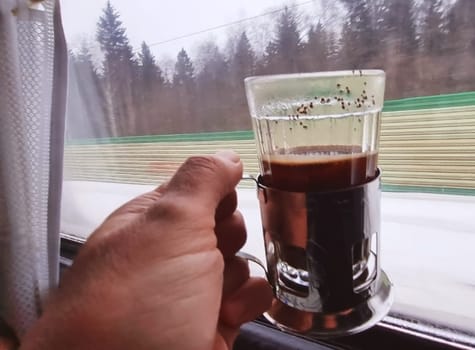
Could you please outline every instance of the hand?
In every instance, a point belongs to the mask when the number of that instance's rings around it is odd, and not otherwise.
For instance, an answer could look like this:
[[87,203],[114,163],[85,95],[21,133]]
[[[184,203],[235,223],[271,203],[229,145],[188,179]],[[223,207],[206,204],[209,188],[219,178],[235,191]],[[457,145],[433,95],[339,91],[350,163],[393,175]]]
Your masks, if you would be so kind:
[[170,182],[129,202],[117,210],[95,231],[82,248],[70,270],[65,275],[58,290],[52,297],[39,321],[26,336],[21,349],[115,349],[192,349],[197,350],[230,349],[241,325],[255,318],[269,308],[272,300],[272,291],[264,279],[250,278],[247,263],[234,255],[246,241],[246,233],[243,218],[237,210],[237,197],[235,189],[242,175],[242,164],[237,155],[231,152],[221,152],[213,156],[189,158],[180,168]]

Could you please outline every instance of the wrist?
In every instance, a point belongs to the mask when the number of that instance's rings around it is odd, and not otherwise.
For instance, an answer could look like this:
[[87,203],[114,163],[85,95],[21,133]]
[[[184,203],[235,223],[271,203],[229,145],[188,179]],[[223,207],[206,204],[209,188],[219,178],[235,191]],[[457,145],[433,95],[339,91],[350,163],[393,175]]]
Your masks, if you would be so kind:
[[70,326],[69,321],[59,322],[51,320],[48,317],[42,316],[31,328],[22,339],[21,343],[20,350],[44,350],[48,349],[52,350],[61,349],[74,349],[74,342],[71,341],[71,338],[76,338],[75,333],[71,334],[67,338],[65,335],[71,332],[69,331]]
[[[50,310],[50,312],[46,311],[21,340],[21,345],[19,350],[62,350],[66,349],[70,350],[96,348],[92,345],[100,339],[95,333],[96,325],[96,319],[88,315],[88,312],[76,312],[72,311],[66,312],[58,310]],[[109,349],[105,345],[102,349]]]

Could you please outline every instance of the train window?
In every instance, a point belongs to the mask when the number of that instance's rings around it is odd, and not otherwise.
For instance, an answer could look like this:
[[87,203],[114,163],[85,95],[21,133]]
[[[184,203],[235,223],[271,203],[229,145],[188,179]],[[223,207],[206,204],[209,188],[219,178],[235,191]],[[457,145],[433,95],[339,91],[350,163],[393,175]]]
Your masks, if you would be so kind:
[[[379,163],[383,173],[382,218],[382,263],[395,285],[395,302],[389,315],[380,324],[389,332],[413,334],[448,345],[475,346],[475,267],[472,251],[475,242],[475,106],[475,0],[367,0],[257,1],[245,0],[221,2],[209,0],[194,2],[179,0],[166,3],[147,0],[83,0],[62,2],[63,23],[69,47],[69,89],[67,110],[62,219],[62,232],[65,237],[82,240],[115,208],[127,200],[154,187],[169,178],[180,163],[189,156],[229,148],[241,153],[246,173],[257,175],[258,169],[254,139],[243,83],[245,77],[255,75],[353,69],[383,69],[386,73],[386,90],[381,129]],[[264,256],[257,200],[251,183],[243,181],[239,189],[240,207],[246,219],[249,237],[245,249],[260,257]]]

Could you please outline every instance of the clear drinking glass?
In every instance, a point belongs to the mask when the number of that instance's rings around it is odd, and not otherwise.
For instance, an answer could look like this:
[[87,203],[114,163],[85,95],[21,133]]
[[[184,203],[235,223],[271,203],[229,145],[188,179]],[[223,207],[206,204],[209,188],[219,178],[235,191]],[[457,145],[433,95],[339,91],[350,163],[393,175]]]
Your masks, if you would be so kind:
[[385,73],[379,70],[349,71],[312,73],[251,77],[245,80],[247,96],[257,144],[260,169],[265,185],[291,191],[333,189],[360,184],[374,177],[377,165],[379,128],[385,88]]
[[[246,92],[257,145],[260,169],[259,192],[268,270],[276,297],[267,317],[281,328],[296,331],[314,330],[317,334],[345,334],[365,327],[381,317],[381,312],[366,312],[374,306],[374,300],[389,300],[389,280],[382,284],[387,288],[377,289],[380,285],[377,260],[377,247],[373,248],[379,228],[379,173],[377,167],[380,121],[384,98],[385,72],[378,70],[348,71],[312,73],[250,77],[245,80]],[[373,294],[377,290],[387,296],[375,298]],[[333,321],[340,329],[330,330]],[[380,310],[387,310],[388,305],[386,301]],[[343,319],[348,315],[349,323]]]

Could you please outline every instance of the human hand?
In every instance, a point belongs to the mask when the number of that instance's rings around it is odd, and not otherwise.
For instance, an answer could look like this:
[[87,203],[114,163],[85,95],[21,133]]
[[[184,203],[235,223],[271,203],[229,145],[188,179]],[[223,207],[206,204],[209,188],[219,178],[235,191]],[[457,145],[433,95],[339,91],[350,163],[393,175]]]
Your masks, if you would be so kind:
[[243,218],[237,210],[237,197],[235,188],[242,175],[242,163],[234,152],[222,152],[213,156],[189,158],[168,183],[129,202],[111,214],[82,247],[72,267],[65,275],[58,290],[54,293],[41,318],[25,338],[21,349],[29,350],[54,349],[174,349],[219,350],[230,349],[241,325],[255,318],[269,308],[272,300],[272,292],[266,281],[260,278],[250,278],[247,263],[234,255],[246,241],[246,233]]

